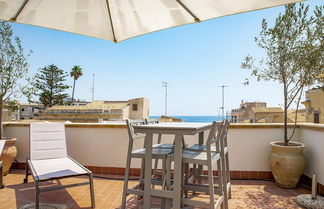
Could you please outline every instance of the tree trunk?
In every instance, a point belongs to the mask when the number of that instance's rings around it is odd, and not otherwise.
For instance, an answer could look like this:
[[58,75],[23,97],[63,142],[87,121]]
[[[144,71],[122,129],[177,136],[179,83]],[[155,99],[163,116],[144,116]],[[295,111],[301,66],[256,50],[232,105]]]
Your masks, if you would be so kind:
[[0,99],[0,141],[3,137],[3,126],[2,122],[3,110],[3,101],[4,100]]
[[284,145],[287,146],[288,146],[288,124],[287,126],[288,118],[288,114],[287,116],[288,109],[287,104],[288,106],[287,102],[288,98],[287,99],[288,94],[287,96],[287,89],[285,85],[284,90]]
[[76,80],[74,79],[73,87],[72,94],[72,103],[73,105],[74,96],[75,84]]

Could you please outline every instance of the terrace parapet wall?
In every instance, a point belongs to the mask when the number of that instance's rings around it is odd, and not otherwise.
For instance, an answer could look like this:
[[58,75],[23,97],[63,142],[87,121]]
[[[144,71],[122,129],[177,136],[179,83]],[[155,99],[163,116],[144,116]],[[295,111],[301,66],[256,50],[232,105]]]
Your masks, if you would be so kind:
[[[69,155],[96,173],[101,174],[123,175],[125,165],[128,142],[128,135],[125,123],[110,123],[106,124],[90,123],[66,123],[66,134],[68,151]],[[282,140],[284,124],[272,124],[231,124],[229,130],[228,139],[230,154],[230,163],[231,175],[233,179],[272,179],[269,164],[269,158],[271,150],[270,142],[275,141]],[[310,178],[315,171],[317,173],[321,191],[324,193],[324,165],[323,161],[324,157],[323,146],[324,148],[324,124],[310,124],[304,123],[298,124],[293,140],[301,142],[307,145],[304,152],[307,162],[303,178],[303,182],[309,183]],[[18,138],[16,144],[18,151],[16,167],[23,167],[26,158],[29,154],[29,122],[8,122],[4,123],[5,136]],[[139,175],[140,161],[135,159],[132,165],[132,175]],[[184,138],[187,144],[197,143],[199,136],[189,136]],[[166,143],[173,143],[173,136],[162,136],[162,141]],[[140,140],[135,142],[134,149],[141,148],[144,142]],[[293,132],[294,124],[289,124],[289,132]],[[204,135],[207,137],[208,133]]]

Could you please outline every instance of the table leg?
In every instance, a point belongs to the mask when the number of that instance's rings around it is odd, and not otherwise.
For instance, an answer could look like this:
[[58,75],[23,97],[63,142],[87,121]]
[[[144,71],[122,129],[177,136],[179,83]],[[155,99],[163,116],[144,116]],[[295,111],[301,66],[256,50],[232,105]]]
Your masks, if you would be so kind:
[[149,133],[147,133],[145,139],[145,162],[144,181],[144,209],[150,209],[151,207],[150,202],[151,204],[150,196],[151,198],[151,178],[152,160],[152,146],[153,134]]
[[177,134],[175,137],[175,141],[174,158],[174,186],[173,205],[173,209],[180,209],[181,203],[181,198],[180,200],[181,192],[181,183],[182,175],[181,171],[182,165],[182,140],[183,136],[181,134]]

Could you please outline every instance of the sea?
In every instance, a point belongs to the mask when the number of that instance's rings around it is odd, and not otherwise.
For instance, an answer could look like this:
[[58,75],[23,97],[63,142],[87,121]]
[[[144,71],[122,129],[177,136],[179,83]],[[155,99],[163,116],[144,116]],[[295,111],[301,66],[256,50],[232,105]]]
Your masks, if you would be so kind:
[[[177,118],[181,119],[184,122],[188,122],[199,123],[197,122],[206,123],[216,121],[222,120],[222,116],[171,116],[170,117]],[[150,118],[155,119],[157,119],[161,117],[159,116],[150,116]]]

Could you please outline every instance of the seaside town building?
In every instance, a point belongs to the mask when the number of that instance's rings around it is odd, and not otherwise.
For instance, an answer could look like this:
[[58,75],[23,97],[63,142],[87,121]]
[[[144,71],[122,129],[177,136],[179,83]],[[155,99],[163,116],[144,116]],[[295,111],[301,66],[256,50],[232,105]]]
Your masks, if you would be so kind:
[[[280,107],[267,107],[265,102],[245,102],[244,104],[243,100],[242,102],[239,109],[232,109],[231,114],[231,119],[232,123],[283,123],[284,121],[284,112],[282,108]],[[294,123],[296,119],[296,110],[288,110],[288,114],[287,119],[288,119],[288,123]],[[305,122],[306,120],[306,115],[305,110],[298,110],[297,117],[297,122]]]
[[283,112],[282,108],[278,107],[252,107],[249,114],[249,119],[250,123],[276,123],[281,122],[283,114]]
[[250,112],[253,107],[266,107],[266,103],[264,102],[243,102],[243,100],[242,100],[239,108],[237,109],[232,109],[231,114],[231,122],[234,123],[248,123],[250,122],[249,117]]
[[131,119],[143,119],[149,117],[149,100],[143,97],[124,101],[94,101],[90,103],[83,105],[72,105],[54,106],[45,110],[40,115],[40,120],[60,120],[76,122],[95,122],[108,120],[109,121],[113,121]]
[[324,89],[323,87],[321,88],[315,88],[310,90],[306,92],[305,99],[306,100],[301,103],[304,104],[304,105],[306,109],[306,122],[315,123],[324,123]]
[[36,119],[38,118],[41,111],[44,107],[42,104],[34,103],[20,103],[18,109],[18,120],[31,119]]

